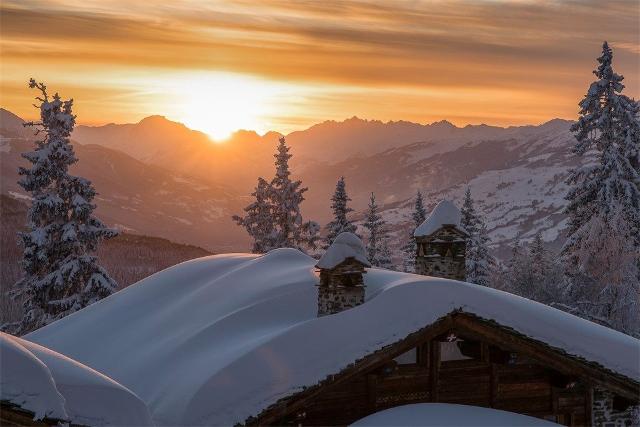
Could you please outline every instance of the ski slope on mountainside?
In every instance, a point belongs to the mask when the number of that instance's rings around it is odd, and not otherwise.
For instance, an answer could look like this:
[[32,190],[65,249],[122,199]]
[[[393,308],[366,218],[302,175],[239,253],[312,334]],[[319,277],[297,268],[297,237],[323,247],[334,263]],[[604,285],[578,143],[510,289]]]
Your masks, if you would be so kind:
[[406,161],[402,168],[411,172],[403,181],[402,187],[413,189],[407,200],[389,200],[382,214],[399,242],[403,242],[408,232],[415,191],[420,189],[424,195],[427,208],[432,209],[441,199],[449,199],[461,207],[466,187],[470,188],[478,210],[485,220],[494,251],[501,256],[508,254],[508,246],[519,240],[530,241],[537,232],[541,232],[543,239],[557,247],[563,243],[563,231],[566,226],[565,197],[569,188],[566,181],[570,169],[583,162],[592,161],[592,157],[578,158],[570,152],[575,141],[568,131],[569,123],[564,121],[553,121],[539,127],[512,128],[511,138],[503,141],[481,142],[471,143],[453,151],[444,157],[427,155],[422,157],[417,147],[410,147],[401,155]]
[[366,300],[364,305],[333,315],[317,318],[317,274],[314,269],[315,260],[293,249],[277,249],[263,256],[240,254],[212,256],[186,262],[158,273],[95,304],[30,334],[26,338],[65,354],[107,375],[129,388],[144,400],[157,424],[232,425],[258,413],[281,398],[315,384],[368,354],[399,340],[454,310],[462,310],[497,322],[521,333],[635,379],[640,379],[640,341],[625,335],[538,303],[496,290],[460,282],[370,268],[365,276]]

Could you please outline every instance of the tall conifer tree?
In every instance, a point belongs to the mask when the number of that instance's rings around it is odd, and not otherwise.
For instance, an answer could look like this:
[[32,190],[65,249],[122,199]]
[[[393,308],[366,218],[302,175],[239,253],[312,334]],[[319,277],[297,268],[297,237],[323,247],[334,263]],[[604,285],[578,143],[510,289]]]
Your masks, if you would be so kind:
[[272,206],[270,202],[270,185],[267,181],[260,177],[257,185],[252,195],[256,200],[243,209],[246,213],[244,218],[234,214],[233,218],[237,223],[245,228],[247,232],[253,239],[252,253],[265,253],[276,247],[274,241],[275,233],[272,212]]
[[19,173],[22,177],[18,184],[33,197],[28,213],[27,230],[19,234],[24,248],[22,264],[25,273],[10,293],[23,302],[24,314],[20,322],[5,326],[7,330],[19,334],[27,333],[81,309],[113,293],[117,288],[117,284],[97,262],[97,258],[91,254],[96,251],[101,240],[116,236],[118,232],[107,227],[99,220],[93,216],[95,191],[89,180],[69,174],[69,166],[77,162],[69,137],[75,125],[75,116],[72,112],[73,100],[62,101],[57,93],[53,97],[49,97],[46,86],[31,79],[29,87],[37,90],[42,94],[36,98],[39,102],[40,122],[27,124],[37,128],[45,137],[36,143],[35,151],[22,154],[31,164],[30,168],[19,167]]
[[377,205],[374,193],[371,193],[370,200],[366,214],[365,221],[363,225],[368,231],[368,238],[366,248],[368,260],[372,265],[383,268],[392,269],[393,265],[391,252],[388,243],[388,239],[386,227],[386,223],[380,214],[378,205]]
[[[582,302],[580,309],[584,315],[606,319],[612,326],[630,333],[638,334],[640,330],[637,306],[640,277],[639,269],[640,261],[640,108],[637,102],[621,93],[624,88],[622,76],[615,73],[612,67],[613,52],[605,41],[601,55],[597,60],[599,64],[594,73],[597,79],[590,86],[580,105],[579,119],[571,128],[577,141],[573,151],[578,157],[593,152],[596,157],[595,162],[589,162],[571,171],[568,182],[571,187],[567,195],[568,205],[566,211],[569,217],[568,238],[562,250],[562,254],[569,283],[568,291],[572,300]],[[621,242],[626,246],[621,256],[608,264],[603,264],[602,256],[620,251]]]
[[464,201],[461,210],[461,226],[466,230],[469,235],[466,245],[466,281],[484,286],[489,286],[489,280],[492,267],[495,262],[493,258],[490,254],[488,246],[490,241],[485,223],[477,213],[471,193],[470,189],[467,188]]
[[232,217],[239,225],[243,226],[254,240],[253,250],[265,252],[272,249],[285,247],[294,248],[304,251],[316,249],[319,227],[315,221],[304,221],[300,211],[300,204],[305,200],[303,195],[308,189],[303,187],[300,180],[292,181],[288,162],[292,155],[288,153],[290,149],[286,144],[285,137],[280,137],[275,158],[276,173],[270,183],[260,177],[256,189],[253,195],[257,200],[244,209],[246,213],[243,217],[236,215]]
[[332,197],[332,202],[331,206],[333,213],[333,220],[327,224],[327,235],[323,246],[325,249],[329,247],[337,235],[343,232],[347,232],[356,233],[357,227],[347,217],[349,213],[354,210],[348,206],[348,202],[352,200],[347,196],[345,179],[343,175],[337,182],[335,191]]
[[423,197],[420,191],[417,191],[411,216],[411,226],[409,234],[405,243],[402,248],[403,256],[403,263],[402,267],[404,272],[414,272],[417,252],[417,247],[414,235],[414,232],[417,227],[425,221],[426,217],[426,210],[424,206],[424,202]]

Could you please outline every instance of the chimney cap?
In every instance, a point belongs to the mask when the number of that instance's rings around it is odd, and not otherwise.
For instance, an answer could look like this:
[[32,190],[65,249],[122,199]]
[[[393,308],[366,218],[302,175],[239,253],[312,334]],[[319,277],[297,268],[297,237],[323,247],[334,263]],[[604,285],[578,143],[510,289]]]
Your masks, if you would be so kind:
[[367,267],[371,267],[371,265],[367,259],[365,252],[364,244],[358,236],[349,232],[343,232],[337,236],[331,245],[320,259],[316,265],[317,268],[322,269],[332,269],[349,258],[352,258]]
[[448,200],[442,200],[437,205],[426,220],[421,225],[417,227],[414,233],[414,237],[429,236],[439,229],[445,226],[452,226],[465,234],[469,234],[461,225],[462,216],[460,211],[454,203]]

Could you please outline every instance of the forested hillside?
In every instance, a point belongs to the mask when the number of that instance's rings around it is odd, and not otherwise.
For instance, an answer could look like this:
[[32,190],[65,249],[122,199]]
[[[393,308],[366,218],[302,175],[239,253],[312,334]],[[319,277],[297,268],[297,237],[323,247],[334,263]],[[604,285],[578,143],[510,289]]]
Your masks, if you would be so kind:
[[[118,237],[103,242],[98,252],[99,261],[118,283],[120,288],[126,287],[156,272],[181,262],[191,259],[209,255],[210,252],[195,246],[174,243],[166,239],[125,233],[121,233]],[[21,253],[17,232],[23,229],[26,217],[27,206],[22,202],[6,195],[0,195],[0,215],[2,219],[0,253],[0,310],[0,323],[19,318],[19,305],[8,298],[5,294],[20,277],[21,273],[20,265]]]

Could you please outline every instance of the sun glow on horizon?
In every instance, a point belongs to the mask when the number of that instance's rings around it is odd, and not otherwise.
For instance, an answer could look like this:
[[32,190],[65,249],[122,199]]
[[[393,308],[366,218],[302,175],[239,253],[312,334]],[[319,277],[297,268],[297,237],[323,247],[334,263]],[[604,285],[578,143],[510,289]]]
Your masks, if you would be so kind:
[[236,130],[245,129],[263,133],[269,130],[273,116],[281,114],[286,106],[284,96],[296,92],[294,88],[287,85],[240,74],[215,72],[211,73],[181,75],[169,80],[171,96],[175,100],[171,107],[173,118],[189,127],[206,133],[216,142],[225,142]]

